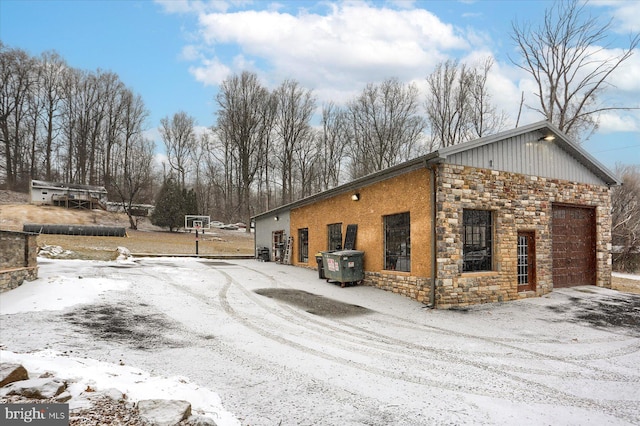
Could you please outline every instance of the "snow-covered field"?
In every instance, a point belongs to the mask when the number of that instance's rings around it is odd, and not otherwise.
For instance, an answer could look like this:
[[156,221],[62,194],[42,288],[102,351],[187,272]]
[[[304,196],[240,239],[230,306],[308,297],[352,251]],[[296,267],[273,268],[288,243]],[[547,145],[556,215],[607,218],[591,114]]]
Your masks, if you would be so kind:
[[318,279],[316,271],[257,261],[219,261],[182,258],[145,258],[134,261],[112,262],[40,259],[40,278],[0,296],[1,361],[22,362],[29,370],[53,372],[60,377],[78,380],[76,395],[86,385],[99,389],[117,388],[133,400],[152,398],[189,399],[195,412],[214,418],[219,425],[362,425],[501,424],[607,425],[640,424],[640,297],[594,287],[563,289],[541,298],[448,311],[431,310],[405,297],[368,287],[341,288]]

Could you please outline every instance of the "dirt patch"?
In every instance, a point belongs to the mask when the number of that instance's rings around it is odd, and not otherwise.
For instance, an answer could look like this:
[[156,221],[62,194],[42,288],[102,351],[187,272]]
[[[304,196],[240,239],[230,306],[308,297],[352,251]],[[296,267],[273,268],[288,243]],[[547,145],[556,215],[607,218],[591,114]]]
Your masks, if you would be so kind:
[[361,306],[349,304],[327,298],[304,291],[291,289],[276,289],[268,288],[255,290],[255,293],[266,297],[273,298],[298,307],[309,313],[320,316],[329,317],[346,317],[366,314],[373,311]]
[[83,307],[66,314],[62,315],[65,320],[99,339],[121,343],[136,349],[147,350],[162,347],[182,347],[185,345],[176,339],[166,337],[166,332],[173,330],[172,324],[164,315],[157,313],[140,313],[141,308],[148,306],[142,303],[137,306],[93,305]]

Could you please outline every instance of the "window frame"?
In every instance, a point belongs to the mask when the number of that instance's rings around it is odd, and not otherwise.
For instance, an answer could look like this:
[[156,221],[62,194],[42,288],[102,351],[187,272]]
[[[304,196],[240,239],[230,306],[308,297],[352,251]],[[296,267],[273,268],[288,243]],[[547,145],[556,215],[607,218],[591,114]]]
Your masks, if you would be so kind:
[[298,228],[298,262],[303,263],[309,263],[309,228]]
[[[487,272],[494,271],[494,218],[493,211],[484,209],[463,209],[462,226],[462,258],[463,262],[462,269],[462,273]],[[476,213],[474,218],[471,213]]]
[[[327,225],[327,249],[330,251],[340,250],[343,249],[342,244],[343,244],[342,223],[333,223]],[[338,234],[337,230],[339,229],[339,235],[340,237],[338,242],[337,238]],[[338,244],[336,245],[336,241]]]
[[[386,271],[411,272],[411,220],[410,211],[404,212],[383,216],[384,248],[383,246],[384,259],[383,266]],[[399,222],[393,223],[389,223],[396,220]]]

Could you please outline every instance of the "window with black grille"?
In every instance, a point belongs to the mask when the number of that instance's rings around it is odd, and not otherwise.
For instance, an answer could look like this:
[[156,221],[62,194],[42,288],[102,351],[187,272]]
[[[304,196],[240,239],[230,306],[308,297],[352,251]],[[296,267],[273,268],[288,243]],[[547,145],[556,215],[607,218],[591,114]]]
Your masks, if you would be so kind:
[[342,250],[342,223],[334,223],[336,224],[331,224],[327,226],[328,230],[328,250],[332,251],[333,250]]
[[385,269],[399,271],[410,272],[411,268],[410,220],[410,214],[407,212],[384,217],[385,241]]
[[299,262],[308,263],[308,255],[309,251],[308,244],[308,228],[303,228],[298,230],[299,254]]
[[492,211],[464,209],[463,212],[463,272],[482,271],[492,271]]

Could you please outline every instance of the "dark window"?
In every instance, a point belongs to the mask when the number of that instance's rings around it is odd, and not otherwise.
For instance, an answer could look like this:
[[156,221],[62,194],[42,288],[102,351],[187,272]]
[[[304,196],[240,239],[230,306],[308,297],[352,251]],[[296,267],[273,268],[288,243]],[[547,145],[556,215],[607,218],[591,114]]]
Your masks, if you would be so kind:
[[335,224],[331,224],[327,226],[328,230],[328,250],[342,250],[342,232],[341,223],[337,223]]
[[308,244],[308,228],[298,229],[299,252],[299,262],[308,263],[308,251],[309,253]]
[[408,272],[410,271],[410,254],[411,250],[410,243],[410,215],[408,212],[399,214],[384,216],[385,244],[385,270],[394,270]]
[[490,211],[478,210],[463,210],[463,261],[464,259],[463,271],[488,271],[492,270],[492,215]]

